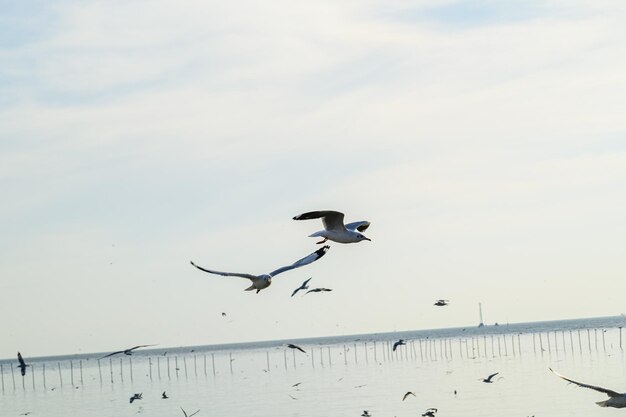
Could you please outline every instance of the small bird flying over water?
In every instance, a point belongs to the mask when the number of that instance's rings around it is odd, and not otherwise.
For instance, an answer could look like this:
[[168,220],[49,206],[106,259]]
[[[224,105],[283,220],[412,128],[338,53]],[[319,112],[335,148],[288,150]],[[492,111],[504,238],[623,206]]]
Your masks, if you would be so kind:
[[302,290],[305,290],[309,288],[308,283],[312,278],[312,277],[304,281],[299,287],[294,290],[291,296],[292,298],[298,291]]
[[344,225],[344,214],[337,211],[325,210],[327,211],[316,211],[304,213],[294,217],[293,220],[305,220],[321,218],[324,226],[324,230],[313,233],[308,237],[322,237],[323,240],[316,243],[321,244],[329,240],[339,243],[355,243],[365,240],[372,241],[360,233],[366,230],[369,226],[371,222],[365,221],[354,222]]
[[438,410],[436,409],[438,408],[428,408],[422,415],[422,417],[434,417]]
[[393,352],[394,351],[396,350],[398,346],[405,345],[405,340],[401,339],[400,339],[396,342],[395,342],[392,348]]
[[28,367],[31,365],[27,365],[23,359],[21,354],[19,351],[17,354],[18,361],[19,363],[18,368],[20,368],[21,375],[24,376],[25,376],[26,371],[26,367]]
[[482,378],[482,382],[487,383],[493,383],[493,377],[499,374],[500,373],[496,372],[488,376],[487,378],[483,379]]
[[132,403],[136,400],[141,400],[142,398],[142,393],[135,393],[131,398],[130,396],[129,402]]
[[249,291],[256,290],[257,295],[261,290],[271,286],[272,278],[281,273],[304,266],[316,261],[325,255],[329,248],[329,246],[325,246],[290,265],[279,268],[267,274],[256,275],[241,273],[222,272],[203,268],[191,262],[193,266],[203,271],[211,274],[215,274],[223,276],[234,276],[248,279],[252,282],[251,286],[245,289],[245,291]]
[[328,292],[332,291],[332,289],[324,288],[313,288],[315,289],[311,289],[306,292],[305,295],[312,292]]
[[607,400],[599,402],[596,402],[596,404],[602,407],[622,408],[626,407],[626,393],[619,393],[615,391],[597,386],[586,384],[572,380],[562,375],[555,371],[551,368],[548,369],[559,377],[569,382],[582,387],[591,389],[607,394],[610,398]]
[[409,391],[405,393],[402,400],[403,401],[410,395],[416,396],[413,392]]
[[371,413],[370,415],[368,410],[364,410],[362,415],[360,416],[363,417],[371,417]]
[[306,353],[302,348],[296,345],[292,344],[289,344],[286,346],[292,349],[296,349],[304,353]]
[[166,391],[163,391],[162,395],[162,399],[166,399],[170,398],[166,395]]
[[104,356],[98,359],[98,360],[102,359],[118,354],[122,353],[126,355],[132,355],[134,350],[144,347],[156,346],[152,344],[150,345],[140,345],[124,350],[114,352]]
[[449,305],[449,300],[445,300],[442,299],[438,300],[433,304],[436,306],[445,306]]

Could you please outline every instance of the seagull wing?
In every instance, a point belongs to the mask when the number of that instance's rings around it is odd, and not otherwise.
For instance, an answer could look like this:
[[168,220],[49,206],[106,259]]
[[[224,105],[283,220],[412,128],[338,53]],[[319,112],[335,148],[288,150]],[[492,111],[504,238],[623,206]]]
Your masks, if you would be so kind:
[[17,356],[20,366],[26,366],[24,361],[20,352],[19,353],[18,351]]
[[299,287],[295,289],[292,293],[291,297],[293,297],[296,293],[302,289],[302,287]]
[[308,288],[307,286],[308,282],[313,278],[311,277],[303,282],[300,287],[296,288],[293,292],[291,296],[292,298],[298,291]]
[[344,231],[345,227],[343,223],[344,219],[344,214],[340,212],[334,211],[324,210],[326,211],[316,211],[304,213],[293,218],[295,220],[304,220],[322,218],[323,225],[326,230],[331,230]]
[[363,232],[370,226],[370,222],[366,221],[358,221],[360,222],[356,222],[350,223],[345,225],[345,228],[349,230]]
[[499,374],[499,372],[492,374],[487,377],[486,379],[487,381],[491,381],[491,379],[495,376]]
[[565,380],[569,382],[577,385],[581,387],[592,389],[606,394],[611,397],[621,397],[623,394],[615,392],[615,391],[608,389],[592,385],[586,384],[572,380],[562,375],[555,371],[551,368],[548,369],[554,373],[554,374]]
[[128,351],[132,351],[139,348],[146,347],[155,346],[157,345],[151,344],[149,345],[140,345],[133,347],[129,349],[126,350]]
[[259,278],[256,276],[251,274],[239,273],[224,272],[206,269],[199,266],[195,264],[191,261],[191,264],[198,269],[208,273],[224,276],[233,276],[245,278],[253,280],[254,279]]
[[307,265],[321,258],[329,250],[330,246],[325,246],[305,257],[297,261],[291,265],[282,267],[277,269],[269,274],[269,275],[273,277],[277,275],[286,271]]
[[102,357],[97,360],[100,360],[117,354],[124,353],[124,351],[117,351],[112,353],[111,353]]

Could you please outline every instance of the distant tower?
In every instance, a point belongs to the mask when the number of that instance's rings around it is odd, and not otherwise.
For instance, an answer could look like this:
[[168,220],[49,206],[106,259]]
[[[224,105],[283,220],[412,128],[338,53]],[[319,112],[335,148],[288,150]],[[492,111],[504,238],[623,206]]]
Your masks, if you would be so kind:
[[479,302],[479,323],[478,327],[483,327],[484,325],[482,311],[482,303]]

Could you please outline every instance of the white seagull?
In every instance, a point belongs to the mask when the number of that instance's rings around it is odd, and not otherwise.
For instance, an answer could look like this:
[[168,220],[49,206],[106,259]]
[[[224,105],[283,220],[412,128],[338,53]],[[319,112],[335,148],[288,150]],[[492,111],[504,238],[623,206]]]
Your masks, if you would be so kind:
[[300,267],[307,265],[321,258],[328,250],[330,246],[324,246],[311,254],[297,261],[291,265],[279,268],[267,274],[256,275],[241,273],[222,272],[203,268],[195,264],[191,260],[191,264],[195,267],[205,272],[225,276],[233,276],[245,278],[251,280],[252,284],[251,286],[245,289],[245,291],[249,291],[256,290],[257,294],[261,290],[270,286],[273,277],[281,273]]
[[369,226],[371,222],[365,221],[354,222],[344,225],[344,214],[336,211],[314,211],[301,214],[292,218],[295,220],[305,220],[321,218],[324,226],[324,230],[313,233],[308,237],[322,237],[325,239],[316,243],[321,244],[329,240],[340,243],[355,243],[365,240],[372,241],[359,232],[365,231]]
[[291,297],[293,297],[298,291],[303,290],[309,289],[308,283],[312,278],[313,277],[309,278],[302,283],[301,286],[295,289],[292,294]]
[[586,384],[572,380],[562,375],[555,371],[551,368],[549,370],[561,378],[571,383],[578,385],[578,386],[591,389],[607,394],[610,398],[607,400],[595,403],[599,405],[599,406],[604,407],[622,408],[626,407],[626,393],[619,393],[615,391],[597,386]]

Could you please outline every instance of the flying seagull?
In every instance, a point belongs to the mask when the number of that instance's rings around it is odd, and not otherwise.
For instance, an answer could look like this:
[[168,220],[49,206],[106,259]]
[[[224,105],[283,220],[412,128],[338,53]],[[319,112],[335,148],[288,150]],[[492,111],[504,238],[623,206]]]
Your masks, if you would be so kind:
[[309,237],[322,237],[323,240],[316,243],[321,244],[329,240],[339,243],[355,243],[365,240],[372,241],[360,233],[366,230],[369,226],[371,222],[365,221],[354,222],[344,225],[344,214],[336,211],[314,211],[301,214],[292,218],[295,220],[305,220],[321,218],[325,229],[309,235]]
[[409,391],[405,393],[402,400],[403,401],[410,395],[416,396],[413,392]]
[[442,299],[438,300],[433,304],[436,306],[445,306],[449,305],[449,300],[445,300]]
[[578,386],[591,389],[607,394],[610,398],[607,400],[595,403],[599,405],[599,406],[604,407],[622,408],[626,407],[626,393],[619,393],[615,391],[597,386],[586,384],[572,380],[562,375],[555,371],[551,368],[548,369],[559,377],[571,383],[578,385]]
[[393,352],[394,351],[396,350],[398,346],[405,345],[405,340],[401,339],[394,343],[394,344],[392,348]]
[[332,291],[332,289],[324,288],[313,288],[315,289],[311,289],[306,292],[305,295],[312,292],[328,292]]
[[189,415],[187,414],[185,410],[181,407],[181,409],[185,417],[191,417],[198,413],[201,410],[198,410],[195,412]]
[[488,376],[487,378],[483,379],[482,378],[482,382],[487,383],[493,383],[493,377],[499,374],[500,373],[496,372]]
[[241,273],[222,272],[218,271],[205,269],[191,262],[193,266],[205,272],[225,276],[233,276],[251,279],[252,285],[244,290],[249,291],[256,290],[257,294],[261,290],[270,286],[273,277],[281,273],[300,267],[307,265],[321,258],[329,250],[330,246],[324,246],[311,254],[297,261],[291,265],[279,268],[267,274],[256,275]]
[[360,416],[363,417],[371,417],[371,413],[370,415],[368,410],[364,410],[362,415]]
[[162,395],[162,399],[166,399],[170,398],[166,395],[166,391],[163,391]]
[[145,347],[156,346],[152,344],[150,345],[140,345],[127,349],[119,351],[114,352],[104,356],[98,359],[99,360],[118,354],[122,353],[126,355],[132,355],[133,351],[139,348]]
[[309,288],[308,283],[312,278],[312,277],[304,281],[299,287],[294,290],[291,296],[292,298],[298,291],[302,290],[305,290]]
[[136,400],[141,400],[142,398],[142,393],[135,393],[131,398],[130,396],[129,402],[132,403]]
[[422,414],[423,417],[434,417],[438,410],[436,409],[438,408],[430,408],[426,410],[425,413]]
[[306,353],[302,348],[296,345],[292,344],[289,344],[286,346],[292,349],[296,349],[304,353]]
[[18,366],[20,369],[22,377],[23,376],[25,376],[26,371],[26,367],[28,367],[31,365],[27,365],[23,359],[21,353],[19,352],[18,351],[17,356],[19,364]]

